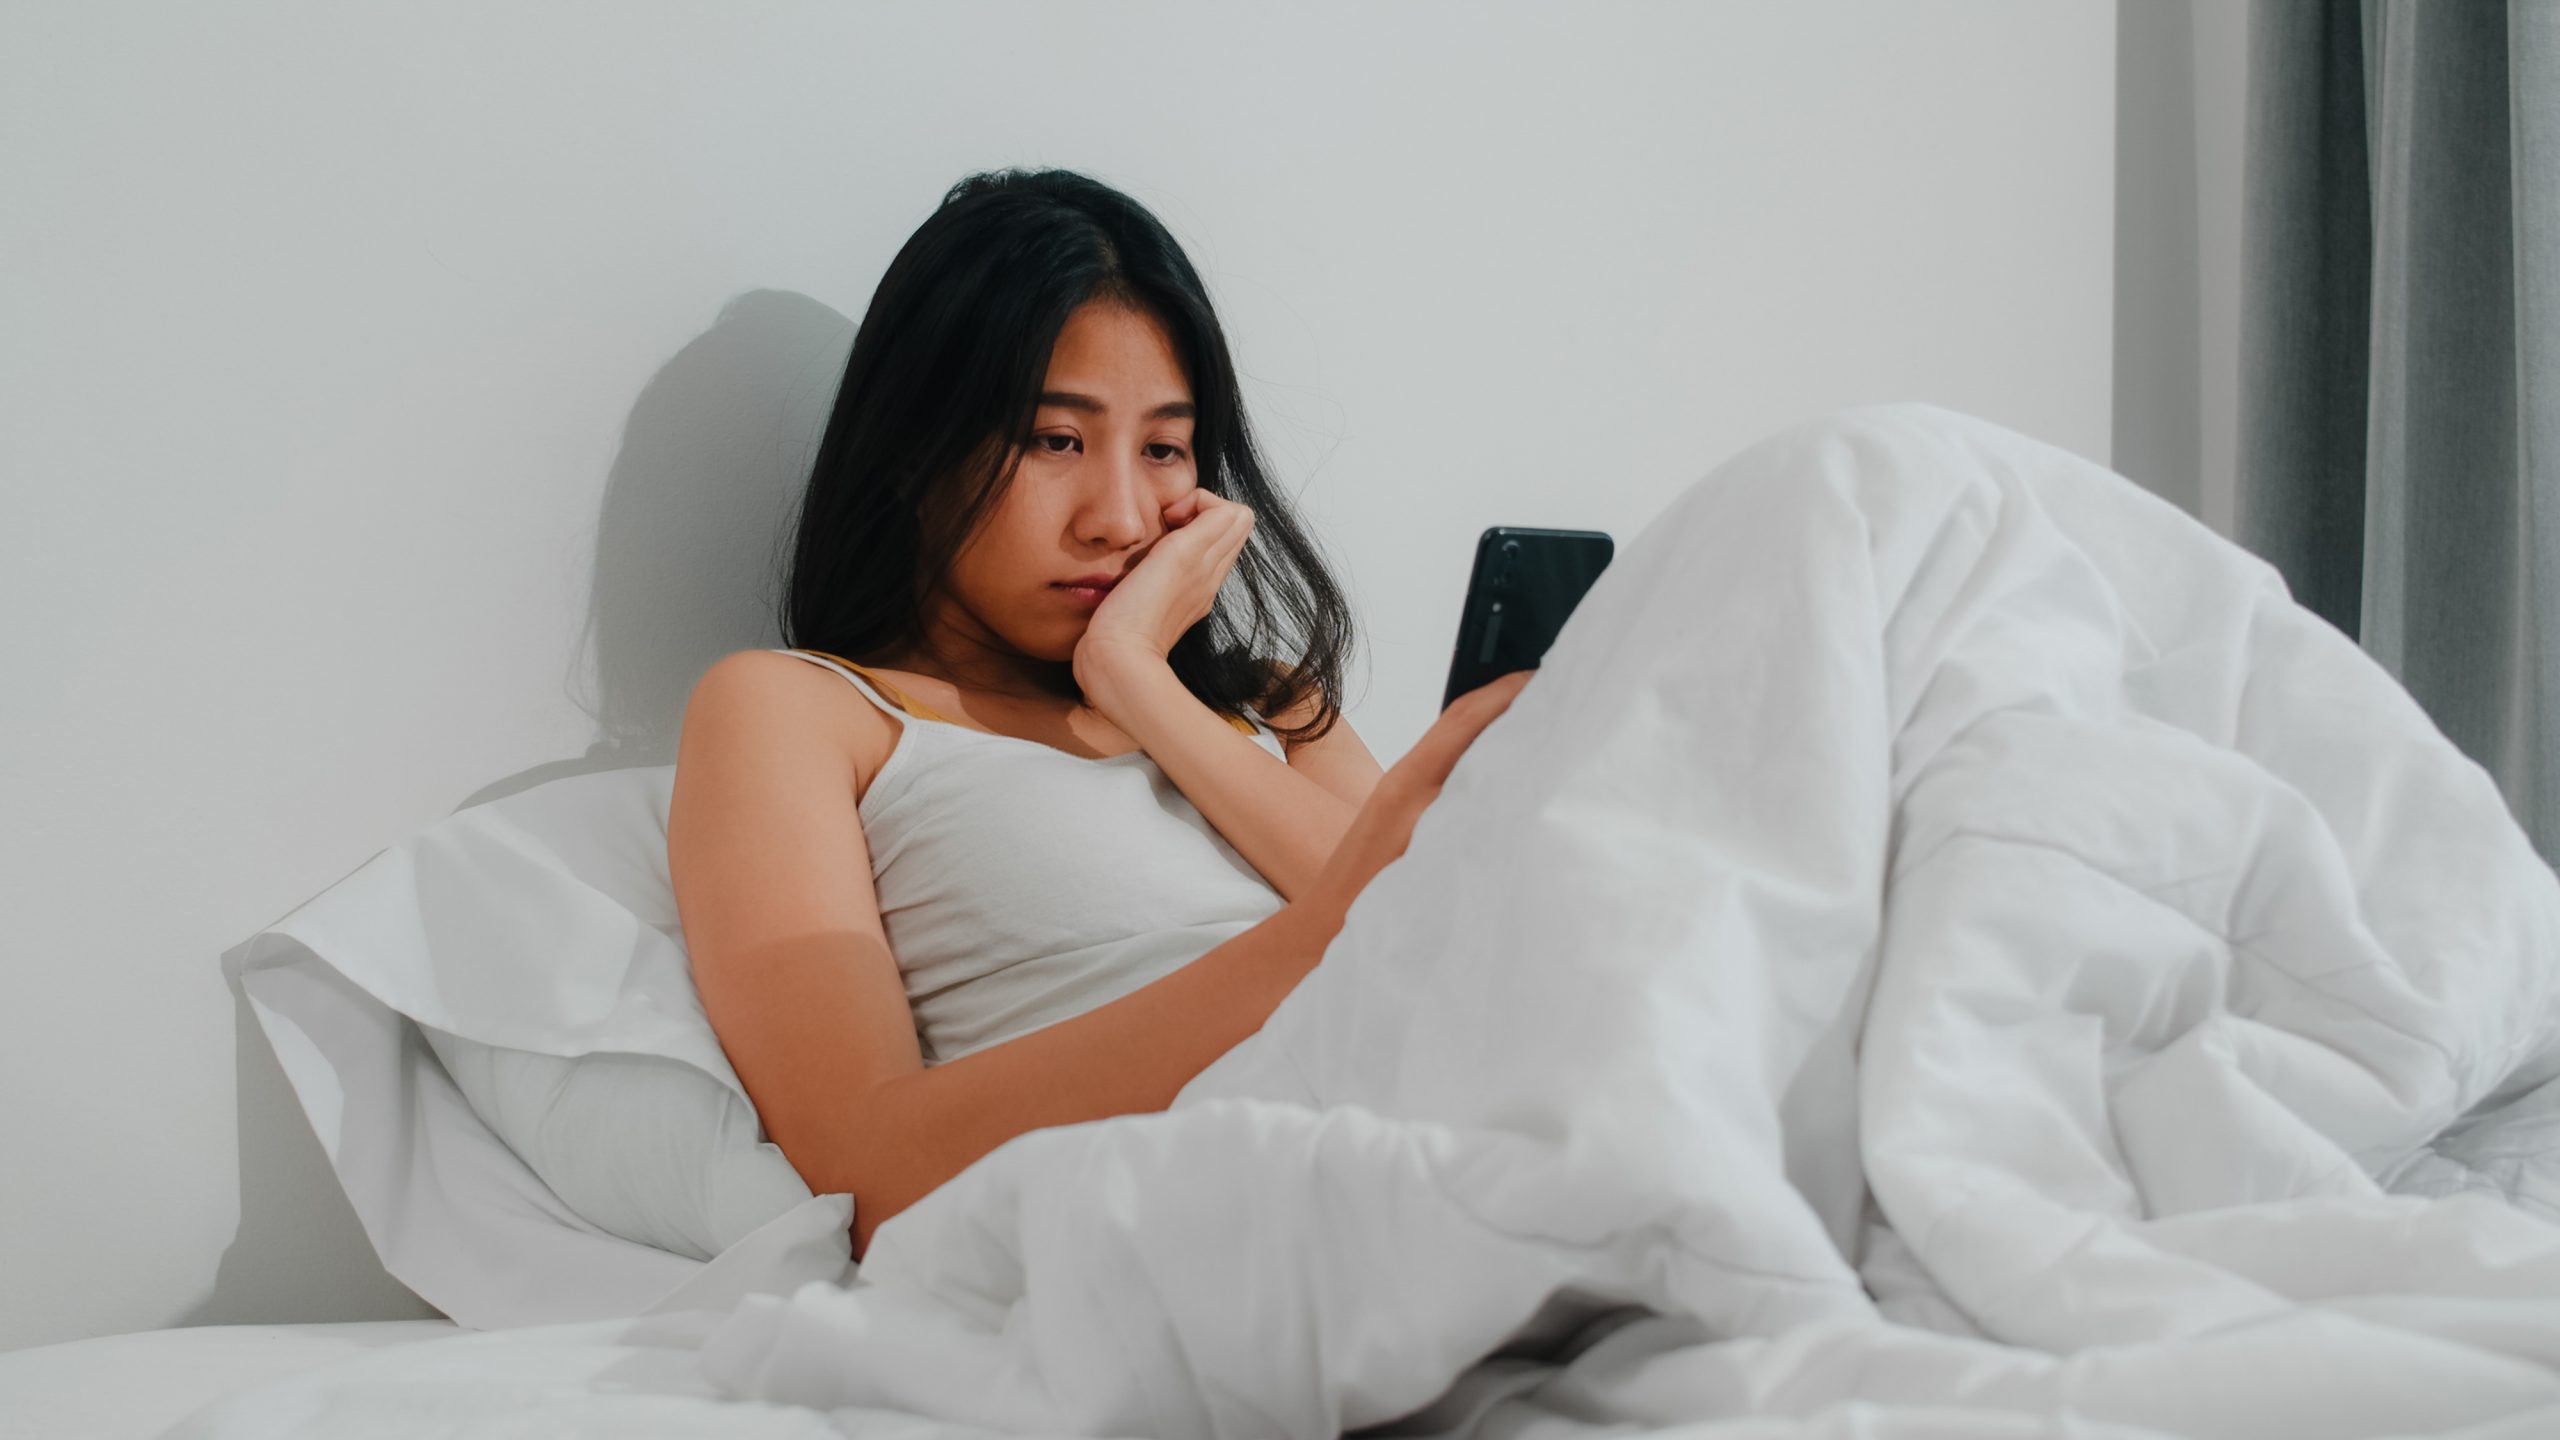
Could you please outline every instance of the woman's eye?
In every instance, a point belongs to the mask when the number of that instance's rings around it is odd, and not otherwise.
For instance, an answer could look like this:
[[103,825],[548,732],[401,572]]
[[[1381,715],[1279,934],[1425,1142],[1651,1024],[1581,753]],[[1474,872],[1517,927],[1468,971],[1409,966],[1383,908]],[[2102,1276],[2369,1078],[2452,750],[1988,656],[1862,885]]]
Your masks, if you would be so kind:
[[[1063,434],[1033,436],[1032,445],[1047,454],[1058,455],[1070,453],[1081,444],[1076,436]],[[1157,456],[1163,463],[1178,463],[1188,457],[1184,447],[1168,442],[1159,442],[1148,447],[1151,452],[1168,452]],[[1052,447],[1046,443],[1053,441],[1063,442],[1062,446]]]

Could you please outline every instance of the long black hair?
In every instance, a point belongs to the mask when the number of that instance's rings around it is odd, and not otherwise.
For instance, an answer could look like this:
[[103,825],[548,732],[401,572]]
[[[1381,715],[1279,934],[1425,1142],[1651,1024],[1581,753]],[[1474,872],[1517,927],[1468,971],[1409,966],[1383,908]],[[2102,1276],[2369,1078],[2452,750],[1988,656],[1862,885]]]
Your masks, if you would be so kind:
[[1194,697],[1224,713],[1250,706],[1274,717],[1315,691],[1323,701],[1303,726],[1273,729],[1296,744],[1326,734],[1341,710],[1341,675],[1354,639],[1350,608],[1314,540],[1270,478],[1248,426],[1226,339],[1194,267],[1155,215],[1127,195],[1073,170],[1004,168],[962,178],[892,259],[858,328],[791,536],[781,622],[785,643],[876,664],[922,641],[926,603],[979,518],[1010,486],[1029,438],[1052,350],[1070,314],[1090,300],[1117,303],[1151,316],[1169,332],[1197,406],[1193,436],[1200,486],[1252,509],[1256,522],[1208,616],[1185,632],[1167,654],[1171,668]]

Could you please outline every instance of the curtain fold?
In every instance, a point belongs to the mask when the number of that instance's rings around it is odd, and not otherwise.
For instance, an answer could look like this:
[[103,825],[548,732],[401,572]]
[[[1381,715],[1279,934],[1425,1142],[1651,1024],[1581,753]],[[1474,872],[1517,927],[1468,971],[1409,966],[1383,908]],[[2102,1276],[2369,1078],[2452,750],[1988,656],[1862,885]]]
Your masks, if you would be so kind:
[[2560,0],[2256,0],[2252,10],[2241,329],[2243,372],[2234,537],[2279,567],[2297,598],[2354,639],[2406,685],[2446,735],[2491,773],[2545,860],[2560,866],[2560,425]]

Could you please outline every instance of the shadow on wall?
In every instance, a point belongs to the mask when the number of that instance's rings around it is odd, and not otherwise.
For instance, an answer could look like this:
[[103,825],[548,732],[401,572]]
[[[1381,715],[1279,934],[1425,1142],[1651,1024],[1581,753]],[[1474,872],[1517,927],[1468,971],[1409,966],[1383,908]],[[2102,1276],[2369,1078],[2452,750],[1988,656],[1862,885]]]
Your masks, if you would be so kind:
[[218,1264],[211,1291],[172,1326],[294,1323],[345,1320],[436,1318],[441,1314],[383,1269],[243,990],[233,981],[240,1207],[238,1229]]
[[630,413],[599,516],[589,609],[582,640],[592,649],[596,691],[577,700],[597,722],[599,735],[582,759],[543,766],[484,788],[462,803],[475,805],[562,775],[673,762],[686,698],[702,671],[731,650],[779,643],[776,616],[784,542],[834,400],[853,336],[853,323],[830,307],[794,292],[757,289],[725,304],[713,326],[677,353],[642,390]]
[[[594,690],[574,697],[596,722],[597,737],[581,757],[547,762],[483,786],[456,806],[459,810],[574,774],[673,763],[686,699],[698,675],[730,650],[775,644],[782,550],[854,336],[851,320],[797,292],[756,289],[729,300],[709,329],[681,349],[643,387],[628,416],[598,518],[589,608],[572,674],[592,673]],[[207,1296],[171,1325],[284,1323],[434,1317],[438,1314],[382,1268],[244,992],[234,983],[240,1219]]]

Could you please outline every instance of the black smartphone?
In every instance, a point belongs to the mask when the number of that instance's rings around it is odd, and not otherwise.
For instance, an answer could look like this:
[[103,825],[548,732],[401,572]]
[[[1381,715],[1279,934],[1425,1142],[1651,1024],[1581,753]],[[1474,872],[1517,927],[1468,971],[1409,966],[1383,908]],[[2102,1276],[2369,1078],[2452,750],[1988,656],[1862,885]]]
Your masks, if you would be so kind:
[[1511,671],[1536,668],[1575,607],[1612,558],[1614,543],[1606,532],[1499,526],[1484,530],[1479,539],[1442,704],[1444,710],[1460,696]]

